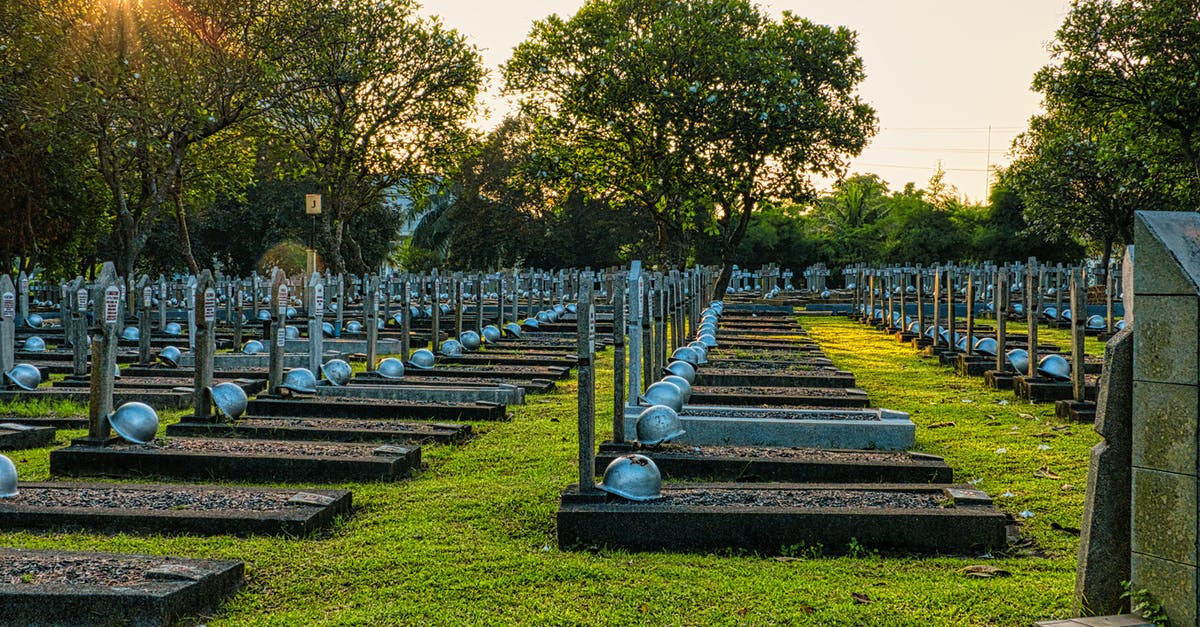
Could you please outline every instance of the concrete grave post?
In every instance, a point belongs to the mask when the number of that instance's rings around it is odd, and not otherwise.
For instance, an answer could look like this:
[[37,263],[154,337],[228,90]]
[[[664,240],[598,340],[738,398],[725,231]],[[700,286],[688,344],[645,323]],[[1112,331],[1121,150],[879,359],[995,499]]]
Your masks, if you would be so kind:
[[346,306],[346,279],[344,274],[338,274],[334,279],[334,284],[336,291],[335,297],[336,307],[336,315],[334,323],[334,338],[340,338],[344,325],[344,318]]
[[92,330],[89,417],[89,434],[78,442],[95,445],[103,445],[109,443],[110,431],[108,417],[113,410],[114,371],[116,367],[117,333],[121,307],[119,282],[114,265],[110,262],[105,262],[95,284],[99,313],[95,319],[96,327]]
[[59,312],[65,341],[69,345],[73,336],[73,330],[71,317],[73,300],[70,295],[70,288],[68,282],[62,282],[60,285],[60,291]]
[[462,273],[455,273],[453,280],[453,302],[455,326],[454,339],[460,338],[464,330],[463,302],[464,296],[464,287]]
[[319,379],[323,353],[323,323],[325,303],[325,283],[320,271],[315,271],[310,277],[307,283],[306,296],[306,309],[308,313],[308,362],[309,368]]
[[915,269],[915,279],[914,281],[916,293],[916,313],[919,330],[917,337],[920,339],[926,330],[925,319],[925,294],[924,290],[925,274],[925,270],[919,263]]
[[196,341],[194,357],[194,380],[193,415],[197,421],[207,422],[215,420],[212,410],[210,391],[213,384],[214,356],[216,349],[215,337],[217,324],[216,319],[218,300],[215,282],[209,270],[203,270],[196,284],[197,303],[196,328]]
[[1063,269],[1062,262],[1056,264],[1053,274],[1054,279],[1056,319],[1061,321],[1063,310],[1063,283],[1062,279]]
[[475,275],[474,283],[475,319],[475,331],[482,337],[485,324],[484,306],[485,294],[487,287],[486,275],[481,273]]
[[432,270],[430,282],[431,332],[431,349],[435,354],[439,351],[441,343],[440,333],[441,329],[441,283],[437,268]]
[[582,277],[582,282],[577,305],[578,415],[579,453],[578,459],[579,485],[581,494],[589,494],[597,492],[594,484],[595,470],[595,382],[593,358],[595,342],[595,310],[592,298],[593,284],[593,276],[591,272],[585,272]]
[[940,345],[941,341],[939,330],[941,323],[941,312],[940,314],[942,292],[941,288],[942,282],[942,270],[940,266],[935,264],[932,268],[933,278],[933,308],[931,325],[933,330],[932,339],[932,346],[935,348]]
[[239,348],[243,343],[245,310],[244,297],[245,297],[244,282],[239,279],[234,281],[231,286],[230,299],[234,304],[233,325],[233,344],[235,349]]
[[973,354],[973,346],[976,293],[974,278],[974,273],[968,270],[967,274],[966,313],[966,343],[965,354],[970,358]]
[[996,281],[995,285],[996,295],[994,307],[996,311],[996,332],[997,350],[995,370],[999,374],[1006,369],[1007,332],[1006,325],[1009,294],[1008,285],[1008,271],[1006,267],[996,272]]
[[138,319],[139,324],[138,365],[147,366],[151,363],[151,339],[152,329],[150,319],[150,314],[153,303],[153,289],[150,283],[150,278],[144,274],[139,278],[135,288],[136,297],[139,308]]
[[15,364],[15,325],[18,312],[16,289],[10,277],[6,274],[0,277],[0,379],[3,379],[0,388],[8,388],[7,378],[3,378],[3,374],[11,370]]
[[1037,336],[1037,312],[1032,304],[1038,301],[1040,311],[1040,292],[1039,265],[1035,257],[1030,257],[1026,267],[1026,295],[1027,339],[1027,349],[1029,360],[1027,373],[1020,373],[1026,375],[1031,379],[1036,377],[1036,371],[1038,363]]
[[25,271],[23,270],[19,273],[17,287],[17,319],[23,325],[28,325],[27,321],[29,314],[29,279]]
[[[362,303],[363,316],[367,339],[366,353],[368,370],[374,371],[377,365],[377,355],[378,329],[377,325],[378,307],[378,297],[379,279],[376,274],[363,275],[362,281],[365,287]],[[408,354],[404,354],[401,358],[406,359]]]
[[282,383],[286,344],[286,316],[290,295],[284,272],[277,267],[272,270],[269,305],[271,309],[271,315],[269,320],[264,322],[264,333],[267,337],[268,353],[268,389],[270,393],[277,393],[278,386]]
[[191,349],[195,351],[196,343],[196,321],[197,315],[196,311],[197,291],[198,282],[195,276],[189,276],[187,281],[186,288],[187,321],[188,335],[188,344]]
[[[406,274],[400,285],[401,305],[401,351],[405,360],[409,357],[411,348],[411,326],[412,322],[411,309],[413,302],[413,297],[410,277]],[[418,306],[420,301],[418,295]]]
[[643,389],[643,369],[642,306],[644,298],[645,283],[640,261],[635,260],[631,264],[627,285],[629,317],[628,321],[629,355],[628,392],[627,401],[630,406],[637,406],[637,400]]
[[165,326],[167,322],[167,304],[168,298],[166,278],[160,273],[157,281],[158,289],[158,295],[159,301],[157,309],[158,315],[158,329],[161,331]]
[[1071,378],[1073,394],[1073,399],[1078,402],[1086,401],[1084,379],[1084,346],[1087,311],[1086,284],[1084,280],[1083,267],[1069,268],[1069,289],[1070,305],[1072,313],[1070,323],[1071,355]]
[[[621,443],[625,441],[624,422],[626,358],[625,333],[626,315],[625,317],[626,290],[614,288],[612,305],[613,315],[613,367],[614,373],[613,438],[614,442]],[[624,277],[619,273],[615,273],[617,285],[625,285]]]
[[948,344],[947,348],[951,351],[956,351],[958,336],[956,325],[956,313],[955,304],[956,300],[955,279],[958,274],[958,268],[952,265],[948,265],[946,269],[946,279],[945,283],[946,291],[946,304],[947,308],[946,321],[946,327],[948,331]]
[[[406,282],[410,275],[406,272],[401,275],[384,274],[380,278],[383,291],[381,297],[382,317],[386,324],[392,318],[391,309],[393,295],[398,291],[401,276],[405,277]],[[402,303],[401,307],[407,307],[407,305]]]
[[89,332],[87,316],[89,292],[82,276],[77,276],[68,289],[70,301],[73,305],[71,315],[72,325],[70,338],[73,350],[72,373],[74,377],[83,377],[88,374],[89,366],[89,360],[88,353],[90,349],[88,338]]

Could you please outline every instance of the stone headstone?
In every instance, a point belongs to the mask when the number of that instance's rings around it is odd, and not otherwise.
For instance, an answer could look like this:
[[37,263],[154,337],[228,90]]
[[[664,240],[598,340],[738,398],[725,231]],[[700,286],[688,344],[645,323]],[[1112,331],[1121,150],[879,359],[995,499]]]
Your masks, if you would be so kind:
[[1134,589],[1145,589],[1159,602],[1173,625],[1196,625],[1200,618],[1197,545],[1200,538],[1200,477],[1198,471],[1200,404],[1198,314],[1200,307],[1200,213],[1182,212],[1136,212],[1134,232],[1138,255],[1132,270],[1137,319],[1133,326],[1132,447],[1131,581]]

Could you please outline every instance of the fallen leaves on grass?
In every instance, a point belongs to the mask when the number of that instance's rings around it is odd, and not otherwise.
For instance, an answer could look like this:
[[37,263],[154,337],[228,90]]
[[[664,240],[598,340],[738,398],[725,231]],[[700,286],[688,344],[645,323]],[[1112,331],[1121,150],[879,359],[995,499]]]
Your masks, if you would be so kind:
[[1056,522],[1052,522],[1050,526],[1053,530],[1059,531],[1078,536],[1082,531],[1078,528],[1065,526],[1060,524]]
[[853,600],[855,604],[868,604],[872,602],[869,596],[863,593],[856,593],[851,594]]
[[985,578],[1004,577],[1011,576],[1011,572],[989,565],[972,565],[960,569],[959,572],[969,577],[978,578]]
[[1048,468],[1048,466],[1042,466],[1033,472],[1033,476],[1038,478],[1061,479],[1061,476],[1055,473]]
[[946,421],[932,424],[927,426],[928,429],[936,429],[950,427],[955,427],[956,423],[953,421]]

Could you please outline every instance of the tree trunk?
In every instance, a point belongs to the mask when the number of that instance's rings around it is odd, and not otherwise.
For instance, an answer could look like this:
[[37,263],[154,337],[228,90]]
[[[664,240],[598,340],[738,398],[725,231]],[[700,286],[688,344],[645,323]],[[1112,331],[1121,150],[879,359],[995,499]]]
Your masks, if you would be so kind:
[[181,248],[181,252],[190,274],[199,276],[200,271],[194,256],[190,240],[190,235],[187,223],[187,215],[184,201],[183,200],[182,192],[177,185],[172,193],[175,206],[178,230]]

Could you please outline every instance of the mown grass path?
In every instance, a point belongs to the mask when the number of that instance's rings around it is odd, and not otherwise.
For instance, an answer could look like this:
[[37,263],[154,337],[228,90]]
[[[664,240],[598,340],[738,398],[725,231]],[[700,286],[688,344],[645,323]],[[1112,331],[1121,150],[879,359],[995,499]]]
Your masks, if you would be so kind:
[[[554,394],[531,397],[528,405],[513,408],[513,422],[475,425],[481,435],[466,445],[425,447],[426,468],[414,479],[392,484],[346,485],[354,491],[356,514],[315,538],[157,537],[0,533],[0,545],[62,548],[243,559],[247,564],[247,587],[207,622],[211,625],[645,624],[722,625],[1027,625],[1040,618],[1065,617],[1069,611],[1078,539],[1051,526],[1078,527],[1081,517],[1088,449],[1097,440],[1089,424],[1062,429],[1050,406],[1017,405],[1009,394],[985,391],[981,380],[960,378],[878,333],[839,318],[803,318],[802,322],[837,365],[855,373],[875,405],[910,412],[918,426],[918,449],[945,457],[962,481],[975,479],[1009,513],[1033,512],[1021,525],[1036,550],[989,557],[880,557],[865,547],[858,557],[826,557],[821,549],[788,550],[789,557],[742,555],[631,554],[617,551],[561,552],[556,548],[554,523],[558,494],[575,479],[575,387],[566,382]],[[599,356],[599,437],[611,433],[611,351]],[[13,453],[23,479],[45,479],[49,448]],[[958,569],[981,562],[1012,572],[1010,577],[974,580]],[[1062,479],[1036,478],[1033,473],[1044,465]],[[59,432],[60,444],[80,432]]]

